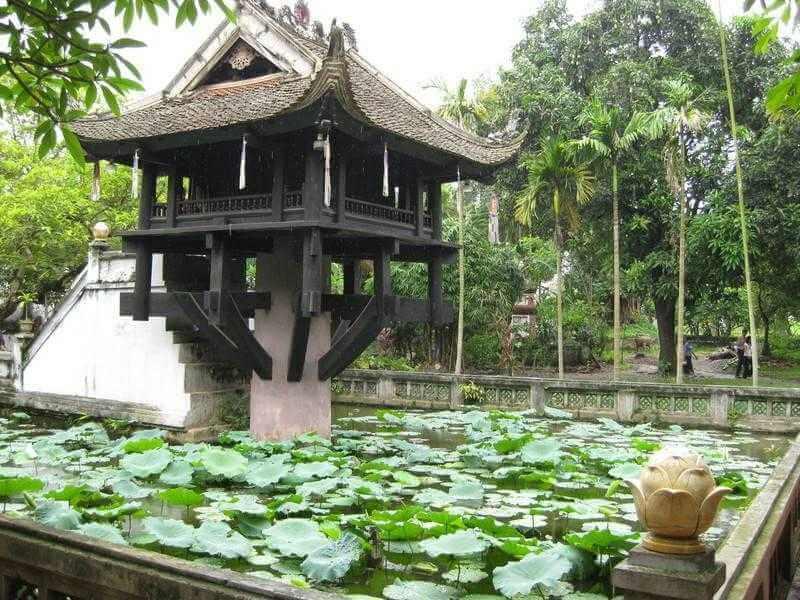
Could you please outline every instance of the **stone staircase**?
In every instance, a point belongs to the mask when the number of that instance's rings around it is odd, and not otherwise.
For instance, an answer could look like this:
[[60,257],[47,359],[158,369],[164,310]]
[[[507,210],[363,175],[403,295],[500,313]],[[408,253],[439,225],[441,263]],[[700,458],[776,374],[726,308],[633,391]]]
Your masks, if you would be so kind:
[[[190,395],[190,409],[184,426],[189,430],[220,421],[220,412],[225,401],[235,397],[240,397],[248,394],[250,389],[250,374],[244,374],[238,368],[216,354],[208,342],[195,332],[183,329],[172,331],[173,344],[178,345],[178,362],[185,366],[184,391]],[[168,322],[167,329],[171,330]]]

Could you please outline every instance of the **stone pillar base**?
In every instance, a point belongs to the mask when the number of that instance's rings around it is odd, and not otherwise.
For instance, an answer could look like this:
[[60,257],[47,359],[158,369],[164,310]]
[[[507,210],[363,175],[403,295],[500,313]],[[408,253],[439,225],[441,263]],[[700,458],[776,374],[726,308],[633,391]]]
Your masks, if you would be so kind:
[[658,553],[647,550],[640,545],[631,551],[627,559],[615,567],[612,573],[612,583],[618,592],[622,592],[625,600],[711,600],[725,581],[725,564],[715,561],[715,553],[713,549],[708,549],[701,554],[679,556]]
[[330,382],[318,379],[318,361],[331,346],[331,322],[328,313],[311,319],[303,376],[299,382],[290,382],[287,378],[292,337],[296,315],[294,310],[302,269],[295,253],[295,246],[289,238],[276,240],[273,254],[262,254],[257,257],[257,289],[271,292],[271,307],[269,311],[257,310],[255,316],[255,337],[273,359],[272,380],[262,380],[254,372],[251,382],[250,411],[250,432],[253,437],[260,440],[285,440],[304,433],[316,433],[330,438],[331,426],[331,395]]

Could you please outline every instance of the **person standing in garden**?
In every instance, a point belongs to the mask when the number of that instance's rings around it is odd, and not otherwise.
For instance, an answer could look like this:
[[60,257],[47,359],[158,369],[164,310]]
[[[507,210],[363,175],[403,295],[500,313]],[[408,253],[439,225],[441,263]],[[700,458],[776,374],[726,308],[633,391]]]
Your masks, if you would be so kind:
[[684,345],[684,363],[683,365],[684,373],[690,375],[694,375],[693,360],[697,358],[697,357],[693,350],[693,347],[689,341],[687,340]]
[[752,345],[751,336],[747,335],[743,350],[744,364],[744,373],[743,377],[746,379],[752,377],[753,371],[752,365],[753,365]]
[[745,369],[744,350],[746,343],[746,335],[747,331],[743,329],[742,333],[737,340],[734,347],[737,359],[736,378],[745,377],[744,373]]

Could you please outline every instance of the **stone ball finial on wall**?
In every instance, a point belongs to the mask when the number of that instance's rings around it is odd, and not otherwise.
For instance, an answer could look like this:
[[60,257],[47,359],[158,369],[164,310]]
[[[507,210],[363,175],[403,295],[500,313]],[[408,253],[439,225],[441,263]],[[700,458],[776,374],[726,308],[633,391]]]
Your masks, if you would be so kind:
[[697,538],[709,529],[717,514],[720,503],[724,496],[732,491],[728,488],[716,486],[714,477],[699,455],[685,448],[668,448],[653,455],[637,480],[626,480],[632,492],[639,521],[648,532],[642,544],[647,550],[667,554],[699,554],[706,551],[705,545]]
[[94,225],[92,230],[93,234],[94,240],[99,241],[104,241],[108,239],[110,235],[110,227],[104,222],[99,222]]

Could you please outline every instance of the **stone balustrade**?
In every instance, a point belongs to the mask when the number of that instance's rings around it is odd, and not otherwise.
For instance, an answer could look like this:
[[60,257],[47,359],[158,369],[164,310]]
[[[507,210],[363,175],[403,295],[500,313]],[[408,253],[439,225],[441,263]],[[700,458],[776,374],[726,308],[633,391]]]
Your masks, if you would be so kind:
[[641,382],[604,382],[518,377],[362,370],[346,370],[333,381],[333,389],[337,402],[403,408],[452,409],[470,405],[463,400],[462,387],[470,382],[478,387],[483,399],[472,407],[511,410],[532,410],[544,416],[546,407],[568,411],[578,418],[608,417],[624,422],[660,422],[674,424],[726,428],[736,427],[775,432],[800,432],[800,392],[795,389],[662,384]]

